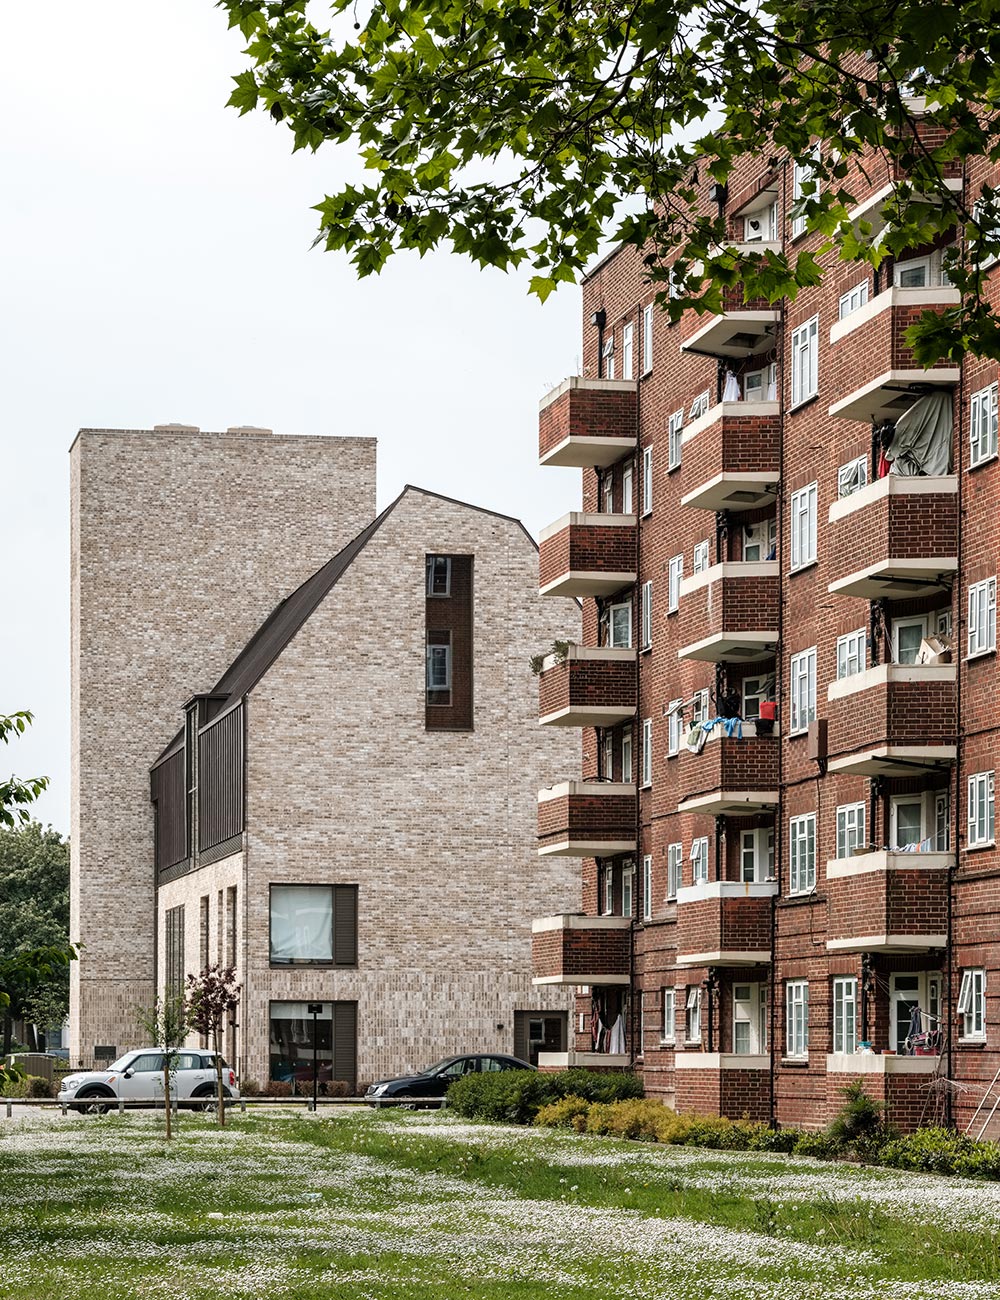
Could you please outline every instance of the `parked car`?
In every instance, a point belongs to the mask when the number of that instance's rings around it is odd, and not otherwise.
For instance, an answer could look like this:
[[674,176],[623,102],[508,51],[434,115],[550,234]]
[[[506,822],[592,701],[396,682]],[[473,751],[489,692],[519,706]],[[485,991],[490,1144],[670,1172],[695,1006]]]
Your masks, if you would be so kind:
[[[152,1049],[139,1049],[124,1053],[106,1069],[84,1072],[72,1072],[63,1080],[58,1100],[82,1112],[103,1113],[113,1107],[119,1099],[131,1104],[163,1102],[164,1097],[163,1052]],[[171,1075],[171,1094],[180,1104],[193,1109],[210,1109],[215,1105],[217,1088],[215,1052],[184,1049],[177,1053]],[[239,1099],[235,1073],[222,1058],[224,1095],[229,1099]]]
[[[515,1069],[534,1070],[534,1066],[513,1056],[489,1054],[472,1054],[445,1058],[419,1074],[373,1082],[366,1091],[365,1100],[373,1105],[384,1099],[412,1098],[419,1099],[444,1098],[450,1085],[457,1079],[469,1073],[502,1071]],[[415,1108],[404,1101],[402,1108]]]

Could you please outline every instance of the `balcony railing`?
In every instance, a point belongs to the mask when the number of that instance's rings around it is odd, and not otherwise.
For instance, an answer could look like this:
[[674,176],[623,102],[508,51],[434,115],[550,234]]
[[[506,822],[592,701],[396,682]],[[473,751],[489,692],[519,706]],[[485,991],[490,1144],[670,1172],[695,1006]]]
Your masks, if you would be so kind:
[[572,376],[550,392],[540,403],[539,420],[539,456],[541,465],[598,468],[613,464],[635,449],[637,442],[637,382],[632,380],[589,379]]
[[677,897],[677,966],[691,967],[756,965],[770,963],[771,906],[770,899],[777,894],[777,882],[754,883],[730,881],[718,881],[678,889]]
[[545,659],[539,681],[539,716],[541,725],[577,727],[610,727],[635,716],[637,688],[635,651],[627,649],[570,645],[564,659],[554,654]]
[[701,753],[694,755],[683,746],[675,761],[680,764],[678,782],[685,793],[678,806],[678,811],[717,816],[739,816],[774,810],[779,802],[778,783],[779,742],[777,734],[756,735],[756,723],[749,721],[741,723],[742,739],[722,734],[721,726],[711,733]]
[[577,914],[563,914],[533,920],[532,926],[532,971],[534,985],[559,984],[594,986],[628,984],[630,980],[630,944],[631,918],[618,916],[588,916]]
[[568,781],[538,792],[538,819],[539,855],[586,857],[601,857],[636,851],[636,791],[633,785],[598,782]]
[[916,775],[917,769],[947,766],[955,761],[957,724],[957,667],[953,664],[886,664],[834,681],[828,686],[830,770],[863,775]]
[[958,536],[957,476],[917,477],[890,474],[835,502],[829,508],[831,571],[837,575],[827,588],[831,593],[870,599],[910,599],[948,589],[957,569]]
[[880,851],[829,861],[826,868],[829,915],[826,946],[832,952],[922,953],[947,946],[948,869],[955,861],[953,853],[913,853]]
[[776,402],[722,402],[690,424],[682,433],[681,505],[717,512],[721,510],[740,511],[756,508],[776,498],[779,479],[780,404]]
[[713,662],[752,662],[773,657],[777,649],[779,617],[779,574],[777,561],[758,562],[725,562],[683,579],[680,586],[681,635],[685,643],[678,652],[678,659]]
[[541,595],[588,597],[607,596],[634,584],[636,577],[636,515],[570,513],[541,531],[540,539],[539,572]]

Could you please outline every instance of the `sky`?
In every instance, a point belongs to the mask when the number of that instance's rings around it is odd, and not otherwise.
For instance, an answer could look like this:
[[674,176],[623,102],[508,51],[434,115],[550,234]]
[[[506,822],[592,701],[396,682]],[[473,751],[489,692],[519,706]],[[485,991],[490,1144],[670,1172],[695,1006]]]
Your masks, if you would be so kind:
[[241,118],[226,106],[233,74],[243,69],[242,40],[210,0],[47,0],[5,7],[1,67],[6,106],[0,121],[0,336],[0,544],[6,584],[0,615],[0,713],[31,708],[36,723],[0,757],[0,773],[51,778],[35,814],[65,834],[69,828],[69,447],[79,427],[145,427],[174,421],[214,430],[248,423],[280,432],[377,437],[379,508],[410,482],[521,518],[532,533],[579,504],[579,471],[539,468],[537,461],[537,404],[546,391],[579,369],[579,288],[563,287],[543,306],[527,295],[528,276],[484,272],[450,252],[392,258],[381,277],[358,280],[345,254],[311,250],[319,200],[359,170],[351,146],[291,155],[291,134],[260,113]]

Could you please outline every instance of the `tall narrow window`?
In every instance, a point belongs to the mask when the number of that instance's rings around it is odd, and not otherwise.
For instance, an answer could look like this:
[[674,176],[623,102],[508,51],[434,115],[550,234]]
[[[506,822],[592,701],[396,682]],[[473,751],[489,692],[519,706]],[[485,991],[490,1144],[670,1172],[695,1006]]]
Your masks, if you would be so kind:
[[473,727],[473,556],[467,555],[427,554],[426,559],[427,578],[425,620],[425,725],[427,729],[466,730]]
[[661,989],[661,1041],[668,1043],[673,1043],[675,1038],[675,990],[672,986]]
[[854,1054],[857,1046],[857,979],[853,977],[842,977],[833,979],[833,1016],[832,1049],[834,1053],[843,1053]]
[[687,986],[685,1038],[688,1043],[701,1043],[701,1014],[702,992],[700,986]]
[[733,985],[733,1053],[739,1055],[758,1055],[767,1051],[767,1009],[766,986],[758,983]]
[[673,756],[679,753],[683,730],[683,714],[681,706],[684,702],[680,697],[670,701],[667,712],[668,726],[668,756]]
[[805,731],[816,716],[816,647],[791,656],[790,663],[790,732],[795,733]]
[[774,878],[774,830],[770,826],[741,832],[741,879],[743,883],[761,883]]
[[428,597],[449,597],[451,588],[451,560],[450,556],[432,555],[426,555],[426,593]]
[[675,411],[669,418],[668,437],[668,471],[672,471],[681,465],[682,449],[681,444],[684,419],[684,410]]
[[798,237],[806,232],[807,219],[802,209],[807,199],[816,196],[815,162],[818,158],[818,145],[810,151],[809,158],[793,163],[791,233],[793,237]]
[[986,974],[983,968],[968,968],[962,970],[957,1009],[958,1014],[962,1017],[962,1029],[961,1038],[983,1041],[986,1037],[985,990]]
[[652,644],[652,581],[646,581],[641,587],[641,644],[643,649],[649,649]]
[[993,844],[995,836],[995,790],[994,773],[990,771],[973,774],[968,779],[967,847],[973,848]]
[[683,576],[684,558],[682,554],[670,558],[668,568],[668,598],[667,609],[668,613],[676,612],[679,607],[680,587]]
[[996,649],[996,597],[997,581],[995,576],[970,585],[968,591],[968,652],[969,656],[985,653]]
[[841,679],[866,671],[866,630],[862,628],[854,632],[839,637],[836,644],[837,666],[837,679]]
[[649,304],[642,309],[642,319],[643,373],[647,374],[651,372],[653,365],[653,314],[654,308],[653,304]]
[[808,1056],[808,980],[791,980],[786,983],[786,1055],[791,1058],[801,1058]]
[[818,391],[818,316],[814,316],[811,320],[792,332],[791,344],[792,360],[792,388],[791,403],[793,407],[816,395]]
[[707,570],[710,566],[710,542],[706,539],[695,544],[693,552],[693,561],[692,570],[695,574]]
[[642,904],[643,920],[651,920],[653,915],[652,898],[652,855],[644,855],[643,859]]
[[633,492],[633,472],[632,465],[628,464],[623,468],[622,477],[622,513],[628,515],[632,514],[634,509]]
[[814,562],[817,557],[817,484],[813,483],[802,489],[792,493],[790,503],[791,525],[791,566],[793,570],[803,567]]
[[836,855],[838,859],[847,858],[866,847],[866,808],[863,802],[839,806],[836,813],[837,839],[837,850]]
[[970,465],[975,466],[997,456],[998,450],[998,383],[994,383],[972,394],[970,401]]
[[199,951],[200,968],[203,972],[210,964],[209,944],[210,928],[210,895],[203,895],[200,900],[199,927]]
[[613,471],[608,471],[604,477],[602,497],[602,509],[604,513],[610,514],[614,513],[614,478]]
[[426,679],[427,701],[428,705],[451,705],[451,633],[446,630],[429,630],[427,634],[426,661]]
[[677,891],[681,886],[682,880],[683,845],[679,842],[667,845],[667,899],[676,899]]
[[631,728],[623,734],[622,741],[622,771],[621,780],[623,784],[631,784],[633,780],[632,761],[632,747],[633,743],[632,739]]
[[614,872],[612,866],[609,864],[604,867],[604,915],[614,915]]
[[611,379],[615,379],[615,343],[613,331],[609,331],[603,343],[602,355],[604,366],[604,377]]
[[229,886],[226,891],[226,944],[225,963],[227,967],[234,968],[236,964],[237,936],[237,886]]
[[622,379],[631,380],[633,376],[633,334],[634,328],[632,322],[623,324],[622,339]]
[[708,837],[699,837],[693,841],[691,853],[693,883],[696,885],[708,883]]
[[789,891],[792,895],[811,892],[816,886],[816,851],[815,838],[816,818],[814,813],[790,818],[790,858]]
[[602,769],[600,775],[605,781],[612,781],[614,777],[614,741],[612,729],[607,729],[603,734],[602,755]]
[[623,603],[610,606],[608,610],[608,618],[609,644],[615,648],[631,648],[632,641],[631,635],[632,608],[631,603]]
[[648,718],[643,720],[642,729],[642,760],[641,783],[644,787],[652,784],[652,719]]
[[647,515],[651,513],[653,505],[652,456],[652,446],[643,447],[642,464],[642,515]]

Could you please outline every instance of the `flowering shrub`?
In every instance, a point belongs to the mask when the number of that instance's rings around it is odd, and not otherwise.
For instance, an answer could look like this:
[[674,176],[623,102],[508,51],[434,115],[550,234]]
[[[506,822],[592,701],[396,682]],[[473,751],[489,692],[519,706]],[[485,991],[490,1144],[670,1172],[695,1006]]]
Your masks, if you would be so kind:
[[585,1130],[588,1112],[592,1109],[591,1103],[578,1096],[570,1095],[543,1106],[535,1116],[534,1124],[541,1127],[568,1128],[581,1132]]

